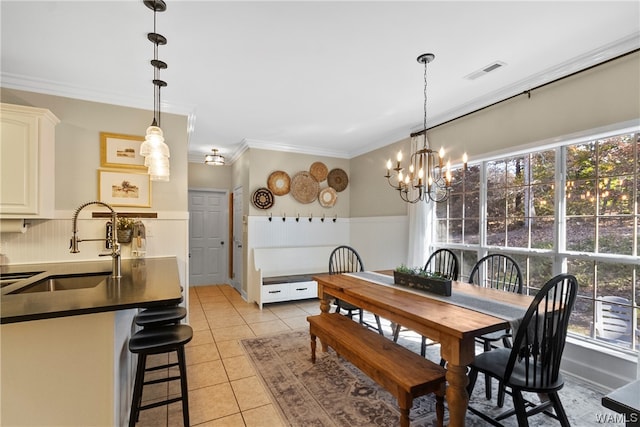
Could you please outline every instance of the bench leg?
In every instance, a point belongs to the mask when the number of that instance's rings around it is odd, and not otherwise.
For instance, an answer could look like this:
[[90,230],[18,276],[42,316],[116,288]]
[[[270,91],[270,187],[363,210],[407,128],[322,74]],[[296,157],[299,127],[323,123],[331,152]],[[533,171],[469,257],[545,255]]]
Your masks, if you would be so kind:
[[444,382],[439,390],[435,392],[436,398],[436,403],[437,427],[443,427],[444,413],[444,399],[446,387]]
[[316,359],[316,335],[312,334],[310,334],[311,352],[311,360],[315,365]]
[[400,414],[400,427],[410,427],[410,418],[409,416],[411,407],[413,406],[413,398],[407,394],[398,398],[398,403]]

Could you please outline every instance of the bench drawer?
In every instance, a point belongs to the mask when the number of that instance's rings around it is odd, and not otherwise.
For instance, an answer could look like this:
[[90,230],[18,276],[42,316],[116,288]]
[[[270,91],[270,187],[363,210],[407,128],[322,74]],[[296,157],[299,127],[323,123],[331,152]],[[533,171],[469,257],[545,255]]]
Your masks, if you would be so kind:
[[313,298],[317,297],[317,281],[308,281],[302,282],[290,283],[289,298],[294,300],[303,299]]
[[289,290],[292,284],[288,283],[282,283],[278,284],[263,285],[261,290],[262,298],[261,298],[263,303],[279,301],[284,301],[289,299]]

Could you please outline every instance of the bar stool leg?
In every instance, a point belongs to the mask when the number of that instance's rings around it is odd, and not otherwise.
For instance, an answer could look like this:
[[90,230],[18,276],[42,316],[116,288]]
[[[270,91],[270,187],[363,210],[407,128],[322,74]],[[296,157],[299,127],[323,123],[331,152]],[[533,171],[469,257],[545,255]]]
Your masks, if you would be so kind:
[[184,426],[187,427],[189,426],[189,411],[188,396],[187,375],[186,368],[185,347],[181,346],[176,350],[178,358],[181,381],[182,405]]
[[134,427],[139,418],[139,416],[142,397],[142,392],[144,380],[146,361],[147,355],[143,353],[138,354],[138,358],[136,374],[135,378],[134,391],[132,400],[132,404],[130,412],[129,423],[129,427]]

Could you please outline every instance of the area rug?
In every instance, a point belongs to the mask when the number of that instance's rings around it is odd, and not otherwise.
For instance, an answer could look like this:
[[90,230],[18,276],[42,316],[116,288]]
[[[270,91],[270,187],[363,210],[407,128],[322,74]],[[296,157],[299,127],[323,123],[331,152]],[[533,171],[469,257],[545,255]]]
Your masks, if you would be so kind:
[[[250,358],[284,420],[294,427],[307,427],[398,426],[400,417],[395,398],[346,360],[338,356],[331,350],[324,354],[318,345],[316,365],[311,364],[309,334],[305,329],[282,334],[242,340],[241,344]],[[588,408],[589,402],[597,401],[597,396],[585,396],[585,390],[577,390],[561,396],[573,425],[585,425],[584,408]],[[415,399],[410,415],[412,427],[436,426],[435,399],[430,395]],[[511,404],[505,401],[505,408],[494,408],[494,402],[484,400],[484,381],[479,377],[471,404],[489,412],[501,412]],[[540,414],[530,419],[530,426],[560,425],[557,421]],[[472,414],[467,413],[466,426],[484,426],[488,424]],[[439,360],[439,348],[435,346],[429,348],[428,358]],[[401,342],[414,351],[419,351],[419,340]],[[513,417],[505,422],[506,426],[518,425]],[[448,420],[448,411],[445,410],[445,425]],[[494,383],[494,397],[497,390]],[[508,395],[505,400],[510,400]]]

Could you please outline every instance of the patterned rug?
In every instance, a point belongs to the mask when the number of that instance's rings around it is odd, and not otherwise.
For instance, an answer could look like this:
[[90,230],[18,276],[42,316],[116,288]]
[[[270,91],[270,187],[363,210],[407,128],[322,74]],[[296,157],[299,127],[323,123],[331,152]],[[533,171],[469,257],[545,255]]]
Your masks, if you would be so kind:
[[[310,347],[308,331],[301,330],[279,335],[241,340],[242,344],[270,393],[283,418],[293,427],[321,426],[325,427],[378,426],[399,426],[399,412],[394,397],[343,358],[337,357],[333,350],[323,354],[318,345],[317,360],[315,365],[310,362]],[[587,420],[595,422],[595,417],[585,416],[598,410],[593,405],[602,395],[577,385],[578,389],[564,393],[567,387],[561,391],[561,398],[572,424],[576,426],[592,425]],[[435,401],[432,395],[415,399],[410,415],[412,427],[436,426]],[[506,396],[504,408],[495,408],[496,385],[494,380],[493,402],[484,399],[484,380],[479,377],[470,404],[486,412],[500,413],[511,406],[510,396]],[[530,419],[530,426],[560,425],[557,421],[544,415],[537,415]],[[486,422],[472,414],[467,413],[466,426],[486,426]],[[400,337],[399,343],[415,351],[419,349],[419,339],[404,339]],[[430,346],[427,357],[435,361],[439,360],[439,346]],[[504,422],[505,426],[517,426],[514,416]],[[445,411],[445,424],[448,419],[448,411]]]

